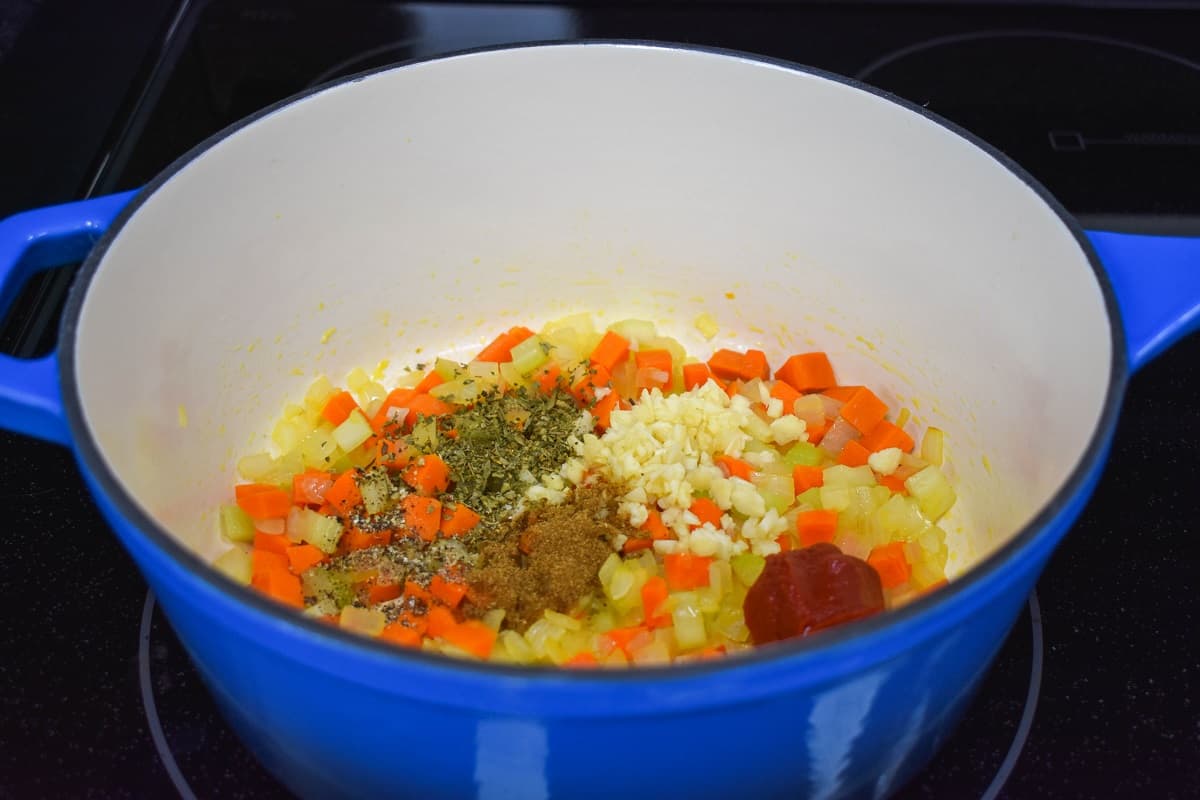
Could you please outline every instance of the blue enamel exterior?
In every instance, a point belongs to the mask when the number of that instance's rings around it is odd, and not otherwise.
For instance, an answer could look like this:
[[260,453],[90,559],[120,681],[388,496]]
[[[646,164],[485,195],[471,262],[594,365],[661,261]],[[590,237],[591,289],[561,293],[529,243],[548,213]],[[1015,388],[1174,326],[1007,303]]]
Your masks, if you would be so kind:
[[[37,271],[83,260],[96,242],[136,192],[128,192],[85,201],[70,203],[17,214],[0,222],[0,317],[8,309],[25,281]],[[0,422],[5,428],[55,442],[66,444],[68,437],[58,381],[58,363],[54,354],[36,360],[23,360],[0,354]]]
[[[903,784],[949,735],[1056,544],[1079,515],[1098,479],[1110,443],[1127,361],[1135,367],[1193,328],[1200,291],[1197,242],[1092,232],[1089,237],[1108,268],[1129,338],[1128,357],[1118,349],[1109,406],[1080,468],[1052,504],[1009,544],[952,585],[892,613],[797,642],[763,648],[735,663],[610,672],[528,670],[462,663],[388,647],[305,619],[219,577],[166,536],[127,499],[88,438],[74,389],[72,340],[78,296],[63,322],[64,362],[0,360],[0,426],[72,445],[101,510],[148,580],[168,617],[226,715],[261,761],[297,794],[313,797],[457,797],[510,798],[648,796],[681,797],[881,797]],[[24,277],[34,270],[79,259],[133,196],[129,193],[22,214],[0,223],[0,310],[10,303]],[[1114,341],[1122,342],[1121,323],[1112,306]]]

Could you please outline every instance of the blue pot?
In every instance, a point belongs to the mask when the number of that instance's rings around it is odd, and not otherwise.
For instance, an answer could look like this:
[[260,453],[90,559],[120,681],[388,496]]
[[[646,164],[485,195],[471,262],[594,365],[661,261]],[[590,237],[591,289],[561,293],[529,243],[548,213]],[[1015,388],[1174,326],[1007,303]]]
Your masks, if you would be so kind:
[[[56,354],[33,362],[0,357],[0,425],[73,448],[99,507],[144,574],[225,715],[266,767],[297,794],[314,797],[886,796],[917,771],[949,735],[1054,547],[1084,507],[1104,464],[1128,374],[1194,327],[1200,290],[1200,242],[1080,230],[1044,190],[1008,159],[932,114],[837,76],[730,52],[624,43],[579,43],[475,52],[361,75],[270,108],[199,145],[143,190],[23,213],[0,222],[0,310],[31,272],[87,257],[69,301]],[[500,308],[538,314],[557,302],[633,312],[670,288],[662,316],[696,313],[681,297],[697,292],[729,319],[727,291],[758,321],[811,317],[809,336],[874,384],[951,401],[960,375],[965,410],[929,413],[947,429],[964,486],[966,564],[950,585],[897,611],[723,662],[617,672],[565,671],[467,663],[360,639],[282,608],[210,569],[212,520],[203,518],[233,481],[228,462],[308,377],[290,375],[296,365],[339,369],[402,351],[476,345],[472,317]],[[826,312],[881,330],[890,368],[820,321]],[[417,331],[402,336],[368,318],[391,302]],[[756,324],[726,321],[749,343]],[[976,437],[991,461],[970,452]]]

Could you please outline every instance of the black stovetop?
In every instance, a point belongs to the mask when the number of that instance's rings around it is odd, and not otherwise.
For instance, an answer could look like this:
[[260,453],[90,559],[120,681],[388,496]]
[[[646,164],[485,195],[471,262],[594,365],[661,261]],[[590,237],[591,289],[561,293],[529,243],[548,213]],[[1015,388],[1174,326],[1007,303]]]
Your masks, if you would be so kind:
[[[95,4],[80,0],[0,0],[0,213],[138,186],[197,140],[259,107],[317,83],[369,67],[481,44],[571,38],[648,38],[711,44],[773,55],[860,77],[956,120],[1016,158],[1089,225],[1200,236],[1200,8],[1147,10],[1005,5],[591,3],[550,5],[361,2],[212,2]],[[1094,499],[1047,569],[958,732],[902,797],[1200,797],[1200,585],[1195,530],[1200,498],[1194,488],[1200,455],[1190,436],[1200,403],[1200,338],[1193,336],[1133,378],[1108,469]],[[7,508],[0,573],[0,797],[285,796],[222,722],[132,563],[107,531],[65,450],[0,433],[0,497]],[[65,269],[30,283],[0,328],[0,350],[25,356],[47,351],[53,341],[55,316],[71,274]]]

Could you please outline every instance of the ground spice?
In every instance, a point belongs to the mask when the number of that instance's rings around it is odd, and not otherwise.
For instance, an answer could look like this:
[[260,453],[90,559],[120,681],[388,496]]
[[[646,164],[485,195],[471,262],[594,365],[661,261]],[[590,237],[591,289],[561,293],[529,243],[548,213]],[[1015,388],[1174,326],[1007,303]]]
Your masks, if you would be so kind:
[[597,571],[613,550],[612,541],[617,534],[632,534],[632,529],[617,513],[617,491],[607,484],[579,487],[560,505],[542,503],[530,508],[500,530],[495,538],[481,547],[476,565],[466,576],[470,589],[465,613],[476,617],[495,607],[506,609],[504,626],[522,632],[549,609],[568,614],[585,597],[601,590]]

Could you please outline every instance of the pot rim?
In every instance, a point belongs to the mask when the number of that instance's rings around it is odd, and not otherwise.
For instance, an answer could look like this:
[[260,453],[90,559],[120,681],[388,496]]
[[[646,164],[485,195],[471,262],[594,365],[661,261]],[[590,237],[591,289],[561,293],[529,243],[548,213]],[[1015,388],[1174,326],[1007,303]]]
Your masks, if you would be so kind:
[[[910,627],[929,635],[951,623],[950,615],[934,613],[949,610],[968,593],[1032,557],[1033,543],[1052,535],[1053,524],[1101,469],[1114,431],[1130,370],[1122,317],[1110,279],[1079,224],[1046,188],[1004,153],[963,128],[917,104],[847,76],[777,58],[726,48],[649,39],[580,39],[483,46],[376,67],[309,88],[274,103],[214,133],[177,158],[137,193],[95,245],[79,270],[69,294],[59,331],[59,375],[64,410],[77,459],[132,529],[208,589],[236,600],[238,605],[324,643],[373,659],[383,656],[394,663],[482,680],[504,681],[511,692],[513,678],[528,678],[528,688],[577,687],[584,684],[657,685],[715,675],[730,675],[790,661],[796,666],[851,643],[865,646],[880,644],[884,634]],[[526,49],[604,47],[684,51],[745,61],[827,80],[892,102],[970,142],[1028,186],[1068,229],[1087,258],[1103,296],[1111,333],[1111,369],[1103,408],[1091,436],[1073,470],[1055,493],[1015,535],[952,582],[895,610],[843,625],[814,636],[756,647],[731,659],[714,659],[656,668],[567,670],[554,666],[520,666],[461,659],[396,646],[347,632],[308,617],[224,576],[178,541],[140,507],[106,463],[84,417],[79,386],[75,378],[76,335],[87,290],[113,241],[133,215],[162,185],[218,143],[276,111],[326,92],[383,73],[431,62]],[[881,658],[892,648],[876,646],[870,651]]]

